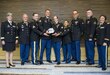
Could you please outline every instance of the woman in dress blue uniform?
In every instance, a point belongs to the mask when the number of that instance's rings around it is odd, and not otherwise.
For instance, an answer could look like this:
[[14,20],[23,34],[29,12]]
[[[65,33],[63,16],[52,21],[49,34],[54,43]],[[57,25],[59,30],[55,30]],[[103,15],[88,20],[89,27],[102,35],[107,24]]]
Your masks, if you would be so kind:
[[[15,51],[15,47],[18,42],[17,39],[18,38],[17,35],[17,28],[16,24],[12,21],[12,13],[7,13],[7,21],[3,22],[2,21],[1,28],[1,35],[2,47],[5,52],[6,50],[6,67],[9,68],[10,68],[10,66],[14,67],[16,65],[14,65],[12,60],[13,58],[13,51]],[[10,60],[10,61],[9,62],[9,60]]]
[[54,33],[52,35],[52,44],[54,49],[56,60],[54,61],[58,63],[56,64],[60,64],[60,53],[61,43],[62,39],[61,38],[61,34],[63,30],[63,24],[59,22],[59,20],[57,16],[54,16],[53,20],[54,18],[54,21],[53,26],[52,26],[54,30]]
[[70,29],[69,22],[68,21],[64,21],[64,27],[62,35],[63,40],[62,38],[63,50],[63,55],[64,59],[63,62],[70,63],[71,61],[71,38]]
[[101,15],[99,19],[99,24],[97,25],[96,32],[96,40],[98,51],[98,52],[99,66],[97,66],[102,68],[102,70],[106,70],[107,66],[107,54],[109,39],[109,27],[107,26],[109,26],[107,22],[106,21],[106,16],[102,15]]

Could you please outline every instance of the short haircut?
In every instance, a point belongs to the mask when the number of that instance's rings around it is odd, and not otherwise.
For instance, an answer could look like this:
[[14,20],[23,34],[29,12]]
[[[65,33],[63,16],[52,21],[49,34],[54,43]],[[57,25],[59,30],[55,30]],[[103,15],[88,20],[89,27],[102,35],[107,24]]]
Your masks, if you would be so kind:
[[100,15],[99,18],[103,16],[105,19],[106,21],[107,19],[108,18],[104,15]]
[[76,11],[78,14],[78,11],[76,10],[73,10],[73,12]]
[[57,18],[59,17],[55,15],[54,17],[58,17]]
[[88,9],[85,11],[94,11],[92,9]]
[[33,13],[32,16],[34,16],[35,14],[39,14],[37,13]]
[[48,11],[50,11],[50,9],[46,9],[45,12]]
[[67,20],[64,20],[64,22],[67,21],[69,24],[69,21]]
[[8,11],[7,16],[12,16],[12,14],[13,13],[9,12]]
[[22,17],[27,16],[29,15],[25,13],[23,13]]

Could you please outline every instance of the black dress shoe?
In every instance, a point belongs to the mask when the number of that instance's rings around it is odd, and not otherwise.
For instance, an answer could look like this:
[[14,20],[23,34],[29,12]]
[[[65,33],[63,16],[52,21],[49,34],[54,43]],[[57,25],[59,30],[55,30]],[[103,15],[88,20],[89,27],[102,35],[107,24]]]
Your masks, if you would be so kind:
[[67,64],[71,63],[71,61],[66,61],[66,65]]
[[44,64],[41,60],[40,63],[40,64]]
[[88,65],[92,65],[92,63],[88,63]]
[[76,61],[76,59],[72,58],[71,61]]
[[91,63],[89,62],[85,65],[93,65],[95,63]]
[[35,63],[34,64],[34,65],[38,65],[40,63],[37,62]]
[[77,61],[76,64],[80,64],[80,61]]
[[31,62],[28,60],[24,62],[29,63]]
[[66,60],[61,61],[64,62],[66,62]]
[[60,65],[60,62],[57,62],[57,65]]
[[55,62],[57,62],[57,60],[52,61]]
[[97,68],[101,68],[103,66],[99,65],[98,64]]
[[6,68],[10,68],[10,66],[6,66]]
[[24,65],[24,62],[21,61],[21,65]]
[[47,62],[52,63],[52,61],[51,60],[47,60]]
[[14,67],[16,66],[9,63],[10,66]]
[[108,68],[102,68],[103,72],[104,71]]

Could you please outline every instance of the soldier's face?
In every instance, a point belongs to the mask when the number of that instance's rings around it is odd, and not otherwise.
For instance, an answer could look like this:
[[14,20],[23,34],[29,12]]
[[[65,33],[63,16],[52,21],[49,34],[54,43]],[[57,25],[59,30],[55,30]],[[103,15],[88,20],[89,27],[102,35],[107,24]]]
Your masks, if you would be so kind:
[[79,14],[77,11],[73,11],[73,17],[76,18],[80,15]]
[[64,21],[64,25],[66,28],[69,24],[68,21]]
[[7,16],[7,20],[12,21],[13,17],[10,15],[11,16]]
[[86,12],[87,17],[91,17],[93,14],[94,13],[90,10]]
[[38,14],[34,14],[33,19],[37,21],[39,19],[39,15]]
[[56,16],[53,17],[53,18],[56,23],[58,21],[58,17]]
[[28,15],[24,14],[23,17],[23,21],[26,22],[28,21]]
[[45,16],[49,16],[48,17],[50,16],[50,12],[51,11],[47,10],[46,9]]
[[101,22],[99,23],[104,23],[105,21],[105,17],[103,16],[101,16],[99,20]]

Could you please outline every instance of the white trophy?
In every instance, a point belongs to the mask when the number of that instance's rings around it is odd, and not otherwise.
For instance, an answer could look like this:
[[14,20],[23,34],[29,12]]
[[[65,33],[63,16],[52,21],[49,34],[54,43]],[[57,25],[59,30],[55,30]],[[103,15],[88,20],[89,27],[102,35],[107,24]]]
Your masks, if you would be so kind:
[[49,28],[48,31],[50,34],[54,33],[54,29],[53,28]]

